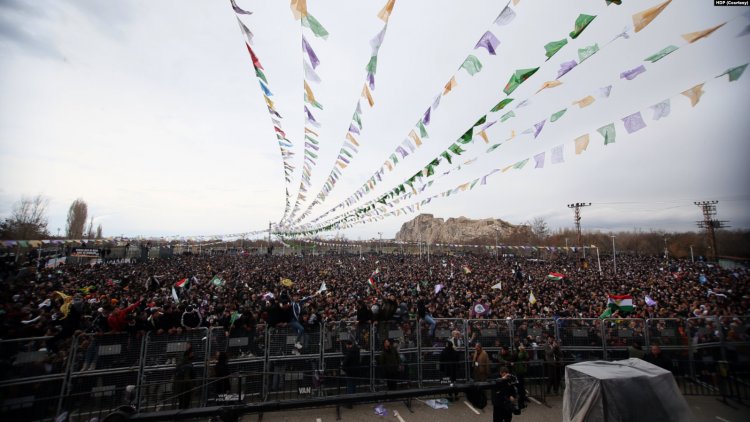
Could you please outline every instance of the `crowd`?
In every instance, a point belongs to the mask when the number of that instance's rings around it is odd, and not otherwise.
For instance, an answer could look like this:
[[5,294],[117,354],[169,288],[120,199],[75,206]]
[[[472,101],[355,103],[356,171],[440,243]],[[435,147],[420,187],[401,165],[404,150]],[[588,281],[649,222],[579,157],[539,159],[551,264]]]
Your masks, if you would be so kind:
[[[750,308],[750,273],[744,270],[725,270],[715,265],[682,260],[666,262],[660,257],[618,256],[616,276],[609,267],[601,275],[595,265],[581,265],[576,256],[563,255],[547,260],[526,260],[522,258],[498,258],[489,255],[431,256],[429,263],[426,258],[412,255],[378,255],[278,256],[258,255],[178,256],[133,263],[82,265],[63,265],[10,275],[0,282],[0,339],[54,335],[63,340],[77,332],[129,332],[146,331],[175,332],[200,326],[222,326],[228,331],[241,324],[287,324],[300,331],[307,325],[351,319],[363,322],[394,319],[421,318],[430,325],[430,334],[434,334],[434,318],[548,318],[557,317],[598,318],[606,308],[608,295],[632,295],[634,308],[627,318],[682,318],[711,315],[747,315]],[[563,280],[552,280],[549,273],[563,274]]]

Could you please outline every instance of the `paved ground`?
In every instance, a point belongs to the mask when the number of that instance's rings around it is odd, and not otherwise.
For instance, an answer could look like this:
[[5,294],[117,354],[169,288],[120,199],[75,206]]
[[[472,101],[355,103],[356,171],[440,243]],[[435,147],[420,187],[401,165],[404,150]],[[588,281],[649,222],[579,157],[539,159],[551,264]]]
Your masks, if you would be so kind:
[[[413,413],[408,410],[403,402],[383,403],[389,414],[383,418],[374,413],[374,404],[356,406],[351,410],[341,408],[341,421],[384,421],[413,422],[470,421],[487,422],[492,421],[492,408],[491,404],[477,414],[465,404],[463,399],[458,402],[451,403],[449,409],[435,410],[417,400],[413,400]],[[695,422],[743,422],[750,421],[750,404],[743,405],[731,403],[732,407],[725,405],[714,397],[694,396],[685,396],[693,413]],[[273,413],[267,413],[262,417],[262,422],[329,422],[336,421],[336,408],[320,408],[300,411]],[[526,422],[558,422],[562,420],[562,401],[560,397],[548,397],[549,407],[531,402],[521,416],[514,416],[514,420]],[[245,422],[258,421],[258,415],[247,415],[241,420]],[[393,415],[396,411],[398,416]]]

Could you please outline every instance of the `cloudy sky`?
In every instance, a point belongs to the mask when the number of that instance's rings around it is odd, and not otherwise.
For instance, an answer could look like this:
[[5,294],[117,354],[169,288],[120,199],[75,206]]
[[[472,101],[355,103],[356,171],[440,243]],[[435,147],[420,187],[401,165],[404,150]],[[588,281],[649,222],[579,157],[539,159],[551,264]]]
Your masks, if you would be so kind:
[[[702,213],[692,201],[719,200],[718,216],[736,228],[750,228],[750,182],[747,110],[750,78],[746,75],[734,82],[714,76],[750,61],[750,35],[740,36],[750,23],[746,7],[714,7],[712,0],[674,1],[648,27],[626,39],[611,40],[631,24],[633,14],[663,1],[635,0],[607,6],[604,0],[522,0],[515,5],[516,19],[503,27],[493,23],[506,1],[397,0],[378,58],[374,108],[363,104],[361,146],[326,202],[312,210],[312,219],[350,196],[373,174],[404,139],[453,74],[458,84],[432,113],[428,139],[382,179],[374,193],[386,192],[426,165],[504,97],[502,90],[514,70],[540,66],[540,70],[512,94],[514,117],[487,130],[489,145],[477,136],[454,165],[440,165],[434,185],[404,206],[546,151],[545,167],[535,169],[533,159],[522,169],[496,173],[483,186],[433,201],[421,210],[439,217],[501,218],[517,224],[543,216],[552,228],[572,227],[571,202],[592,202],[583,212],[583,227],[590,230],[650,229],[693,230]],[[107,235],[209,235],[255,231],[283,218],[285,202],[283,168],[273,126],[232,8],[228,1],[41,1],[3,0],[0,6],[0,215],[7,215],[20,196],[42,194],[49,198],[49,232],[64,231],[67,209],[74,198],[83,198]],[[322,82],[311,85],[324,110],[318,111],[320,154],[312,173],[311,197],[320,190],[344,141],[363,84],[372,40],[385,24],[376,16],[387,1],[308,0],[308,10],[331,33],[326,40],[314,37],[295,20],[286,1],[236,1],[253,15],[239,17],[254,34],[253,48],[263,66],[277,111],[283,116],[283,128],[294,145],[292,200],[296,199],[303,154],[303,57],[300,45],[303,30],[321,62],[316,70]],[[350,238],[390,237],[415,214],[403,214],[341,232]],[[543,45],[566,37],[579,13],[598,16],[584,32],[547,62]],[[601,50],[560,79],[564,84],[536,93],[543,82],[555,79],[561,63],[578,58],[578,50],[597,43]],[[495,56],[473,46],[488,29],[501,41]],[[628,135],[620,119],[641,110],[647,127]],[[689,45],[680,35],[713,27],[728,22],[710,36]],[[705,93],[694,108],[681,92],[703,81]],[[484,64],[474,77],[457,68],[472,53]],[[671,115],[655,122],[650,106],[670,98]],[[617,142],[605,146],[596,129],[615,122]],[[680,49],[654,64],[643,60],[670,44]],[[588,132],[591,140],[587,151],[575,155],[572,140]],[[620,79],[620,73],[643,64],[647,71],[632,80]],[[550,164],[551,148],[564,144],[564,163]],[[545,119],[547,123],[537,138],[522,132]],[[571,104],[591,94],[597,101],[583,109]],[[487,147],[507,139],[513,130],[518,136],[489,154]],[[551,114],[566,107],[569,111],[555,123],[548,121]],[[476,156],[476,161],[446,175],[442,173]],[[613,85],[609,98],[598,96],[599,87]],[[514,109],[524,98],[529,105]]]

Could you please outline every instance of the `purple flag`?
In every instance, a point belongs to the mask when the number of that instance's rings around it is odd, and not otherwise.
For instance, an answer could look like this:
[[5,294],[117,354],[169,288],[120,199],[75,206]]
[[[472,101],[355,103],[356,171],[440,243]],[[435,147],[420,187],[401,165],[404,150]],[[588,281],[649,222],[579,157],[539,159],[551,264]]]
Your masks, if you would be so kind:
[[646,295],[645,298],[645,302],[647,306],[656,306],[657,304],[657,302],[652,299],[649,295]]
[[633,79],[642,73],[646,71],[645,67],[642,65],[639,66],[633,69],[625,71],[620,74],[620,78],[623,79],[631,80]]
[[437,110],[438,107],[440,102],[441,96],[442,95],[438,95],[433,102],[431,109]]
[[509,24],[513,20],[516,15],[514,11],[507,5],[501,12],[496,19],[494,23],[501,26]]
[[374,91],[375,89],[375,83],[374,74],[368,72],[367,77],[368,82],[370,89]]
[[558,70],[558,74],[557,79],[558,79],[567,73],[575,67],[576,67],[578,63],[574,60],[570,60],[572,61],[564,62],[560,65],[560,69]]
[[626,129],[629,134],[637,131],[647,126],[646,125],[642,117],[640,111],[630,115],[622,119],[624,123]]
[[535,164],[535,168],[543,168],[544,166],[545,156],[546,152],[542,152],[534,156]]
[[383,28],[378,34],[378,35],[371,40],[370,43],[372,49],[372,53],[371,56],[376,56],[379,50],[379,49],[383,42],[385,33],[387,28],[387,25],[383,27]]
[[354,125],[351,123],[350,122],[349,132],[351,132],[355,133],[360,134],[360,132],[358,128]]
[[277,112],[269,106],[267,104],[267,107],[270,113],[275,116],[279,118],[282,118],[282,116]]
[[524,107],[528,106],[531,102],[529,99],[526,99],[516,105],[515,109],[523,108]]
[[304,110],[306,114],[306,120],[311,124],[316,127],[320,127],[320,124],[316,121],[314,117],[310,111],[307,107],[308,106],[304,106]]
[[308,56],[313,69],[317,68],[317,67],[320,63],[319,58],[318,60],[317,56],[311,47],[306,40],[304,36],[302,36],[302,44],[303,52],[305,52]]
[[482,48],[486,48],[490,55],[496,55],[496,49],[500,42],[496,37],[491,31],[487,31],[480,39],[475,46],[474,49]]
[[434,288],[435,294],[438,294],[443,288],[444,287],[443,284],[437,284]]
[[347,164],[351,163],[344,157],[344,156],[340,154],[337,158],[342,161],[346,163]]
[[317,151],[319,150],[319,147],[315,145],[308,142],[305,142],[305,147],[307,148],[311,148]]
[[424,114],[422,121],[423,124],[425,125],[429,125],[430,123],[431,112],[431,108],[428,108]]
[[480,132],[481,132],[485,130],[494,125],[498,121],[491,121],[483,125],[479,131]]
[[564,161],[563,156],[563,149],[564,145],[558,145],[552,149],[551,158],[551,163],[554,164],[562,163]]
[[238,14],[252,15],[253,13],[254,12],[244,10],[237,6],[237,5],[235,2],[235,0],[230,0],[233,10]]
[[401,158],[404,158],[409,155],[403,148],[403,147],[400,146],[396,148],[396,150],[401,156]]
[[546,119],[545,119],[540,122],[534,125],[535,130],[534,133],[534,138],[537,138],[542,129],[543,128],[546,121]]
[[599,89],[599,93],[601,98],[608,98],[610,95],[612,89],[612,85],[608,85],[608,86],[600,88]]

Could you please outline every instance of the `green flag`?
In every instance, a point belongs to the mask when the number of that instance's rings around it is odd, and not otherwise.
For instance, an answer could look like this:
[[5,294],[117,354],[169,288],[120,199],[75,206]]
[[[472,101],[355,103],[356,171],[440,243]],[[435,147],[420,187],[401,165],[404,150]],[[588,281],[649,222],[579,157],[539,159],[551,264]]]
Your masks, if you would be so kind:
[[466,144],[471,142],[473,138],[473,128],[471,128],[461,136],[457,142],[461,143],[462,144]]
[[448,161],[449,164],[452,164],[452,159],[450,153],[447,151],[445,151],[441,153],[440,156],[444,158]]
[[394,165],[398,163],[398,160],[395,153],[393,153],[390,157],[390,158],[393,162]]
[[644,59],[644,61],[649,61],[653,63],[654,63],[668,55],[678,49],[679,48],[673,45],[670,45],[656,53]]
[[377,63],[377,56],[372,56],[366,67],[366,71],[369,73],[375,74],[376,73]]
[[728,75],[730,83],[731,82],[732,82],[739,79],[749,64],[745,64],[743,65],[732,68],[729,69],[717,77],[720,77],[724,75]]
[[488,148],[486,152],[488,153],[493,151],[502,145],[502,143],[497,143],[499,144],[495,144]]
[[486,121],[486,115],[483,115],[478,121],[474,123],[473,127],[475,127],[485,123]]
[[496,106],[491,109],[491,112],[497,112],[504,108],[507,105],[513,101],[513,99],[511,98],[506,98],[499,102]]
[[458,156],[464,152],[466,152],[460,146],[460,145],[453,143],[448,149],[456,155]]
[[212,280],[211,279],[211,284],[213,284],[215,286],[221,286],[224,284],[224,280],[223,280],[217,276],[214,276]]
[[512,117],[515,117],[514,111],[510,111],[502,116],[501,117],[501,122],[505,122],[507,120]]
[[420,121],[418,124],[420,135],[423,138],[427,138],[428,136],[426,129],[421,120]]
[[361,120],[359,113],[357,113],[355,112],[352,118],[352,120],[358,124],[359,129],[362,129],[362,125]]
[[585,61],[585,60],[593,55],[597,52],[599,51],[599,47],[596,43],[592,45],[578,50],[578,53],[580,61],[581,62]]
[[604,144],[607,145],[615,142],[616,132],[615,127],[613,122],[609,124],[604,126],[596,130],[604,137]]
[[575,22],[575,27],[573,31],[569,34],[571,38],[575,39],[579,36],[590,23],[594,20],[596,16],[593,16],[584,14],[580,14]]
[[316,36],[320,38],[326,39],[329,34],[323,26],[313,16],[308,14],[308,15],[302,17],[301,22],[303,26],[309,28],[314,34]]
[[535,73],[539,68],[539,67],[535,68],[527,69],[522,69],[516,70],[503,90],[508,96],[522,83]]
[[255,68],[256,74],[257,77],[261,79],[267,84],[268,84],[268,82],[264,74],[259,68]]
[[482,70],[482,65],[478,58],[470,54],[465,60],[461,66],[463,68],[472,76]]
[[529,158],[526,159],[521,161],[520,161],[513,165],[513,168],[516,169],[521,169],[526,165],[529,160]]
[[567,110],[567,108],[562,110],[561,110],[551,115],[550,122],[554,122],[558,120],[564,115]]
[[567,38],[558,41],[554,41],[550,42],[544,46],[546,52],[545,54],[548,59],[555,55],[558,51],[564,47],[568,42]]

